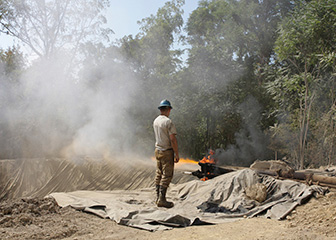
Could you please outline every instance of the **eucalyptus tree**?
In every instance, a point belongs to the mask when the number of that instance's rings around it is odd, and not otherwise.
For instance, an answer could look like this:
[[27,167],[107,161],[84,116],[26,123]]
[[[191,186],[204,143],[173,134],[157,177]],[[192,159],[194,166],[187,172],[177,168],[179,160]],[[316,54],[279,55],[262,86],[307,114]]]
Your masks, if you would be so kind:
[[[309,133],[312,118],[314,103],[316,99],[320,99],[315,109],[322,109],[323,109],[322,95],[328,96],[329,108],[335,104],[335,76],[331,74],[333,70],[332,65],[334,61],[334,53],[336,49],[336,12],[335,14],[336,5],[335,1],[329,0],[323,1],[315,0],[303,5],[298,6],[291,16],[284,20],[280,26],[279,31],[279,36],[276,42],[275,50],[277,58],[273,66],[274,79],[267,84],[267,88],[279,105],[279,114],[288,113],[293,131],[298,130],[297,151],[297,167],[302,168],[309,164],[307,160],[307,149]],[[315,114],[315,121],[322,117]],[[321,114],[321,110],[315,112]]]
[[141,84],[141,88],[138,89],[136,101],[130,111],[137,123],[145,127],[138,129],[137,135],[140,140],[138,145],[143,145],[145,149],[154,144],[152,142],[154,138],[152,127],[152,121],[157,113],[157,104],[164,98],[168,98],[176,107],[177,100],[180,93],[180,83],[176,76],[177,72],[181,69],[181,61],[180,57],[182,52],[178,49],[174,49],[174,43],[177,42],[183,26],[183,10],[184,0],[172,0],[165,3],[163,7],[159,8],[156,13],[138,22],[140,26],[140,32],[134,36],[130,35],[125,37],[120,40],[120,50],[124,57],[124,61],[128,63]]
[[91,0],[87,1],[81,0],[66,0],[62,1],[52,0],[24,0],[20,1],[10,0],[2,0],[0,6],[2,10],[2,16],[0,20],[1,26],[1,32],[5,33],[17,38],[31,49],[38,57],[49,58],[65,49],[71,49],[73,53],[76,53],[82,43],[88,41],[101,40],[104,36],[106,39],[112,30],[102,27],[106,22],[103,12],[109,5],[109,0]]
[[140,33],[133,37],[132,35],[126,36],[120,41],[122,51],[127,58],[127,60],[131,62],[134,70],[141,73],[144,80],[158,86],[169,83],[167,80],[172,74],[176,73],[179,67],[180,61],[179,57],[181,53],[177,50],[173,49],[173,45],[181,31],[183,23],[183,19],[182,17],[184,0],[175,0],[166,2],[164,6],[158,9],[157,13],[141,20],[137,23],[140,25]]
[[200,130],[200,138],[204,138],[208,147],[222,145],[226,146],[235,142],[235,136],[242,126],[240,114],[237,107],[252,96],[262,105],[262,124],[265,129],[273,120],[268,118],[266,112],[270,100],[265,94],[262,86],[263,78],[260,66],[271,62],[274,54],[273,48],[276,37],[277,24],[286,16],[293,6],[292,1],[278,0],[265,1],[211,0],[201,0],[197,9],[193,11],[188,20],[186,28],[187,34],[187,41],[190,46],[187,71],[190,79],[189,85],[193,89],[193,102],[197,102],[199,113],[197,119],[204,123]]

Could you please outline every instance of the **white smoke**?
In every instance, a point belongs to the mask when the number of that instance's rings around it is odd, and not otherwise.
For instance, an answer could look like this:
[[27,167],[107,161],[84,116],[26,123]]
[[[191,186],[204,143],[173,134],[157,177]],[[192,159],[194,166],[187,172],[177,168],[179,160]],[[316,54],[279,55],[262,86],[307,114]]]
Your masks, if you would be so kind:
[[2,103],[10,103],[1,105],[0,112],[2,117],[1,126],[6,128],[6,133],[1,135],[2,155],[8,157],[21,157],[85,155],[104,155],[125,150],[132,144],[132,119],[128,116],[127,111],[138,88],[138,83],[127,66],[121,61],[121,57],[115,54],[107,57],[94,67],[86,66],[83,71],[76,71],[83,74],[76,77],[69,71],[70,61],[65,57],[59,57],[48,60],[36,62],[22,74],[18,83],[13,87],[9,88],[10,83],[8,79],[3,78],[1,82],[1,89]]

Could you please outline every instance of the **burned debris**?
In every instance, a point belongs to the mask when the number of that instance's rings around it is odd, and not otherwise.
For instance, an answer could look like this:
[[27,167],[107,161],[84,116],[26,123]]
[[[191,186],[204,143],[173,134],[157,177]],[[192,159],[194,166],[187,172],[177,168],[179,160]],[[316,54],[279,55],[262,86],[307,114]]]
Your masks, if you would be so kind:
[[[285,162],[280,160],[274,160],[262,161],[258,160],[251,164],[249,168],[254,170],[257,174],[272,176],[278,179],[290,179],[292,180],[306,183],[308,185],[317,185],[334,189],[336,189],[336,169],[312,170],[296,171],[292,168]],[[230,172],[236,171],[238,167],[230,166],[218,166],[218,160],[214,151],[210,149],[208,153],[197,163],[200,167],[200,169],[195,171],[189,172],[185,172],[185,174],[189,174],[198,177],[200,180],[205,181]]]
[[201,170],[199,170],[191,172],[187,172],[185,173],[191,174],[199,178],[200,180],[205,181],[209,179],[211,179],[220,175],[228,173],[234,171],[233,169],[224,168],[217,165],[218,164],[218,160],[215,155],[215,152],[211,149],[210,149],[207,155],[204,156],[203,159],[198,162],[198,164],[201,168]]

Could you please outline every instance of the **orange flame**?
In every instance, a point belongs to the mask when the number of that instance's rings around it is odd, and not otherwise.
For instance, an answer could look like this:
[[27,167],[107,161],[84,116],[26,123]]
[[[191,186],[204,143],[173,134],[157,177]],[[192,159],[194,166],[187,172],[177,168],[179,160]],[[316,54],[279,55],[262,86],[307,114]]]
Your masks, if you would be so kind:
[[[198,161],[192,159],[186,158],[180,158],[178,163],[187,164],[198,164]],[[156,161],[156,159],[153,155],[153,157],[151,157],[152,161]]]
[[216,164],[216,159],[215,161],[213,154],[214,156],[214,151],[212,150],[210,150],[209,155],[204,157],[201,161],[200,159],[200,163],[203,163]]
[[180,158],[179,163],[183,163],[194,164],[198,164],[198,161],[192,159],[186,158]]

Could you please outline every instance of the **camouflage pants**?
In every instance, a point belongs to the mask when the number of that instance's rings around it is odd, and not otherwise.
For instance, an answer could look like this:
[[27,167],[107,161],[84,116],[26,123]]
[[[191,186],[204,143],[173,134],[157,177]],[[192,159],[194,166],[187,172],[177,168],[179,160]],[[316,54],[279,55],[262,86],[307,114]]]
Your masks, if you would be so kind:
[[155,149],[155,155],[157,163],[156,175],[155,180],[155,185],[160,185],[164,187],[168,187],[172,179],[174,171],[174,154],[173,150],[160,151],[160,150]]

